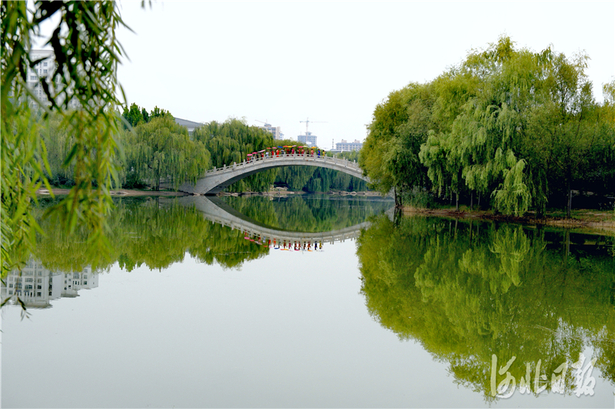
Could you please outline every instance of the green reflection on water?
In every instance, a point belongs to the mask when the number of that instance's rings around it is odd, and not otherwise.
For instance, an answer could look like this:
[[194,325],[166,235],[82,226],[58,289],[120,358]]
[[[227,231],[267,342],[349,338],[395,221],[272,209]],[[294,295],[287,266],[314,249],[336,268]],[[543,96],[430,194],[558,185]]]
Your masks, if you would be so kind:
[[[257,240],[247,240],[243,232],[208,221],[195,208],[183,206],[173,199],[148,197],[144,198],[120,198],[116,200],[116,207],[108,218],[111,239],[110,252],[95,260],[87,250],[88,231],[80,230],[70,237],[63,233],[58,216],[42,217],[46,208],[54,204],[54,200],[43,199],[37,213],[41,229],[33,257],[41,261],[45,267],[53,271],[77,272],[91,266],[94,271],[107,269],[116,262],[129,271],[143,265],[153,269],[164,269],[177,262],[181,262],[187,253],[201,262],[209,264],[219,264],[227,268],[238,268],[246,261],[261,257],[269,253],[269,247]],[[362,223],[370,216],[391,208],[391,201],[376,200],[350,197],[330,199],[326,196],[294,197],[287,200],[273,200],[260,196],[256,197],[228,197],[227,202],[238,211],[259,222],[280,230],[304,232],[325,232]]]
[[278,197],[256,196],[240,197],[226,196],[222,198],[225,202],[244,215],[264,225],[281,230],[300,232],[323,232],[336,230],[356,225],[365,222],[369,217],[391,209],[395,203],[389,199],[343,196],[311,195],[302,195],[300,196]]
[[41,260],[44,266],[54,271],[81,271],[85,267],[91,265],[94,270],[106,269],[117,261],[121,267],[130,271],[137,267],[144,265],[152,269],[164,269],[177,262],[181,262],[187,253],[204,263],[211,264],[216,263],[228,268],[238,267],[245,261],[258,258],[268,253],[269,249],[245,240],[242,232],[207,221],[202,214],[193,208],[182,206],[173,200],[160,201],[156,198],[123,198],[116,201],[116,207],[109,217],[111,251],[101,263],[92,266],[93,260],[87,257],[87,231],[79,231],[73,236],[67,237],[59,227],[59,220],[55,217],[44,218],[40,221],[42,232],[38,237],[37,247],[34,251],[34,258]]
[[[512,356],[516,357],[509,371],[519,385],[522,378],[527,379],[527,363],[530,367],[531,393],[535,392],[534,384],[536,365],[541,362],[540,373],[547,376],[547,382],[540,381],[540,385],[550,384],[554,372],[563,362],[575,363],[586,346],[592,347],[597,366],[607,380],[615,381],[615,259],[612,255],[612,238],[581,235],[489,223],[467,223],[444,219],[416,217],[401,219],[397,225],[386,218],[379,218],[358,240],[358,253],[362,278],[362,289],[369,312],[382,326],[391,330],[402,339],[418,340],[438,361],[447,362],[456,382],[483,393],[486,400],[493,400],[492,367],[493,354],[498,358],[498,371]],[[565,389],[568,394],[573,392],[573,380],[569,366]],[[504,375],[497,374],[496,386],[504,379]]]

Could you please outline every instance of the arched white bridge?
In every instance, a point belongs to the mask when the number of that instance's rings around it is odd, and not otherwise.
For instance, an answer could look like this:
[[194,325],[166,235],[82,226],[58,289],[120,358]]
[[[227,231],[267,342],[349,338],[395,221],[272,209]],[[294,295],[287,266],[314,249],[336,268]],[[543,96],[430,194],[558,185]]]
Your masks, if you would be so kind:
[[354,162],[333,157],[321,156],[314,154],[300,154],[296,153],[292,154],[281,152],[278,156],[259,158],[254,158],[250,160],[216,169],[216,168],[210,170],[194,184],[190,183],[186,183],[180,186],[179,191],[195,194],[205,195],[213,195],[218,193],[228,186],[248,176],[268,169],[287,166],[309,166],[327,168],[343,172],[363,180],[369,183],[369,178],[363,175],[362,169]]
[[[238,230],[243,231],[246,237],[254,237],[263,243],[290,243],[301,246],[305,243],[327,243],[342,242],[348,239],[355,239],[359,237],[362,230],[367,229],[372,223],[365,222],[345,228],[326,232],[300,232],[286,231],[264,226],[240,213],[218,198],[213,198],[189,196],[185,196],[177,199],[180,204],[189,207],[193,206],[209,221]],[[386,214],[393,219],[393,207]]]

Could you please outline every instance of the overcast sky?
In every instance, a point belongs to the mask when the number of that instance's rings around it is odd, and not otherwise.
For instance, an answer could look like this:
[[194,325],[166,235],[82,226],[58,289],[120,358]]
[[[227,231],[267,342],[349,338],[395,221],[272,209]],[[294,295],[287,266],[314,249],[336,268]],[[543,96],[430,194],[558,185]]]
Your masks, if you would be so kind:
[[120,67],[119,76],[129,101],[151,110],[155,106],[169,110],[174,116],[199,122],[224,121],[231,117],[244,118],[249,125],[261,125],[260,120],[281,128],[286,137],[294,139],[307,128],[300,121],[310,120],[309,130],[317,135],[320,147],[330,148],[333,140],[363,140],[375,106],[391,92],[413,82],[431,81],[449,67],[462,61],[470,50],[485,48],[503,34],[510,36],[517,45],[539,51],[549,46],[569,56],[584,50],[591,58],[587,72],[593,82],[596,99],[602,100],[601,86],[615,77],[615,1],[398,1],[394,2],[322,1],[159,1],[143,9],[140,1],[121,1],[121,15],[135,33],[122,29],[120,39],[129,57]]

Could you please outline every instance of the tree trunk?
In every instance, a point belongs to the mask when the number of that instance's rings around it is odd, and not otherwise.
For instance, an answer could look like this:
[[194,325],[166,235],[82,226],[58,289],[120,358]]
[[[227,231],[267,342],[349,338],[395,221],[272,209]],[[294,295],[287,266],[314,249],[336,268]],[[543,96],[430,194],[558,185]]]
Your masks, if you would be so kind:
[[458,192],[454,193],[456,194],[456,211],[459,211],[459,194]]
[[565,231],[565,235],[564,240],[565,238],[564,249],[565,247],[564,256],[564,260],[566,264],[568,260],[568,256],[570,252],[570,229],[566,229]]
[[470,200],[470,210],[473,210],[474,193],[472,190]]
[[396,186],[394,189],[395,206],[396,208],[400,208],[401,206],[401,199],[400,194],[399,196]]
[[397,227],[400,223],[402,218],[402,211],[400,208],[396,207],[394,209],[394,223]]
[[569,184],[568,188],[568,192],[567,211],[567,218],[571,218],[572,197],[572,191]]
[[566,174],[567,172],[567,190],[568,194],[567,207],[567,218],[571,218],[572,197],[571,183],[572,175],[571,167],[569,165]]

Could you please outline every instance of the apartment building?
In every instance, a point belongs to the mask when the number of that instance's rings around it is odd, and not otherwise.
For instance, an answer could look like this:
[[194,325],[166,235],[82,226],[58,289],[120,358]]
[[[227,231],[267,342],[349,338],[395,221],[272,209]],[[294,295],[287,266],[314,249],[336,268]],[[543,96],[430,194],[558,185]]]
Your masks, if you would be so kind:
[[336,143],[336,151],[341,151],[339,152],[348,151],[357,151],[361,150],[362,146],[362,142],[356,140],[353,142],[347,142],[347,141],[343,139],[341,140],[343,141]]

